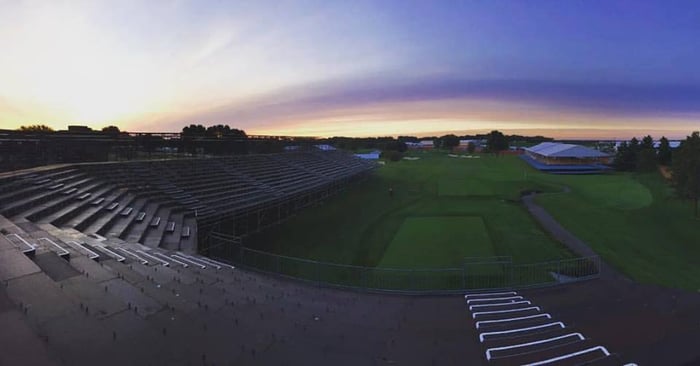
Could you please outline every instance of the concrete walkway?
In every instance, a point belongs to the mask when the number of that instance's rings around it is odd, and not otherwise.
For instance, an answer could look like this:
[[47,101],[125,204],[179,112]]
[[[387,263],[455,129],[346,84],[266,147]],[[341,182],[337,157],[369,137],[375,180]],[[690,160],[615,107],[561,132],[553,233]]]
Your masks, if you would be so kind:
[[[535,203],[535,198],[536,194],[531,194],[522,197],[523,202],[531,214],[553,238],[565,245],[573,252],[580,256],[591,256],[598,255],[587,244],[566,229],[543,208]],[[612,279],[623,279],[631,281],[601,259],[600,264],[601,277]],[[569,192],[568,188],[563,193]]]

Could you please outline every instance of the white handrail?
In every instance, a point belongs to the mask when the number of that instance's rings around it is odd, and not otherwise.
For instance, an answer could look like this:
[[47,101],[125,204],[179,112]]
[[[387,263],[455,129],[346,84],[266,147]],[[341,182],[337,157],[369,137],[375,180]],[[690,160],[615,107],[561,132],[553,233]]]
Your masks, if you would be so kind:
[[123,248],[119,247],[116,249],[119,250],[135,258],[140,261],[142,265],[147,265],[149,262],[143,258],[142,258],[135,254]]
[[[27,253],[32,252],[36,250],[36,246],[32,244],[31,244],[17,234],[10,234],[5,236],[8,238],[8,241],[10,236],[14,236],[15,237],[22,242],[22,244],[26,245],[29,249],[22,250],[22,253]],[[12,242],[11,239],[10,242]]]
[[599,350],[603,352],[605,356],[609,356],[610,354],[605,347],[601,346],[594,347],[575,352],[568,354],[533,363],[527,364],[527,366],[533,366],[544,365],[550,363],[556,362],[562,360],[584,354]]
[[95,260],[100,258],[100,255],[89,249],[85,247],[81,244],[77,242],[73,241],[67,241],[66,243],[70,245],[72,243],[76,246],[80,248],[88,253],[88,258],[92,260]]
[[517,292],[513,291],[509,291],[511,292],[499,292],[485,293],[467,294],[463,297],[466,299],[469,299],[469,297],[486,296],[505,295],[517,295]]
[[59,253],[56,254],[60,257],[70,255],[70,252],[53,241],[51,239],[47,238],[41,238],[37,239],[40,241],[43,240],[47,241],[54,246],[59,249]]
[[135,251],[143,255],[152,259],[160,262],[163,266],[168,267],[169,267],[169,262],[165,261],[146,252],[141,250],[137,250]]
[[215,264],[222,267],[227,267],[231,269],[236,269],[236,267],[222,262],[211,259],[207,257],[197,257],[200,261],[207,262],[213,264]]
[[531,305],[531,302],[526,300],[522,300],[524,301],[511,301],[503,303],[490,304],[470,305],[469,308],[470,311],[474,309],[475,308],[481,307],[500,306],[513,305],[524,304]]
[[206,269],[206,266],[203,265],[193,261],[187,258],[180,256],[176,254],[171,254],[170,257],[179,259],[179,260],[183,261],[188,262],[201,268],[202,269]]
[[524,347],[551,342],[562,339],[568,338],[572,336],[578,336],[580,341],[585,339],[581,333],[570,333],[568,334],[559,336],[531,342],[512,345],[499,347],[490,348],[486,350],[486,356],[487,360],[491,360],[492,356],[491,355],[492,352]]
[[523,328],[514,329],[502,331],[484,332],[479,335],[480,340],[483,344],[485,337],[491,335],[495,335],[515,333],[523,332],[531,330],[539,329],[553,326],[554,325],[559,325],[562,329],[567,327],[561,322],[552,322],[554,323],[549,323],[541,325]]
[[521,296],[512,296],[510,297],[491,298],[479,299],[475,299],[467,300],[467,304],[471,304],[473,302],[477,302],[501,300],[521,300],[524,298]]
[[201,265],[203,265],[212,266],[218,270],[222,269],[220,268],[222,267],[216,264],[210,263],[199,258],[185,254],[181,252],[177,252],[177,255],[187,258]]
[[533,319],[542,317],[546,317],[547,319],[551,319],[551,315],[547,313],[543,313],[545,314],[539,314],[528,316],[519,317],[502,319],[491,320],[479,321],[476,322],[476,329],[479,329],[482,324],[488,324],[508,322],[522,320]]
[[126,258],[118,254],[103,246],[95,246],[97,247],[101,250],[109,254],[117,260],[117,262],[123,262],[127,259]]
[[533,306],[531,307],[521,308],[505,310],[489,311],[480,312],[476,312],[472,314],[473,319],[476,319],[477,316],[483,315],[496,314],[514,312],[518,312],[530,310],[534,310],[541,311],[540,307],[538,306]]
[[165,258],[172,261],[173,262],[181,265],[185,268],[188,268],[189,266],[188,264],[166,256],[162,254],[153,252],[155,253],[153,254],[161,258]]

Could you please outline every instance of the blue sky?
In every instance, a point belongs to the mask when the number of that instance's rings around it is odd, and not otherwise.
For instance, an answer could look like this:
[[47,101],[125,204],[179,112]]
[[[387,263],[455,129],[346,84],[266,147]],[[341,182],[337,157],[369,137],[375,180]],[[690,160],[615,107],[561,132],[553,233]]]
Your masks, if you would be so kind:
[[0,81],[0,127],[13,128],[26,123],[45,123],[61,128],[76,122],[97,127],[115,123],[126,129],[146,131],[177,131],[186,123],[227,123],[254,133],[320,135],[387,135],[490,130],[496,128],[515,132],[541,130],[560,137],[623,137],[653,133],[681,137],[700,126],[700,3],[689,1],[287,1],[280,2],[170,1],[0,1]]

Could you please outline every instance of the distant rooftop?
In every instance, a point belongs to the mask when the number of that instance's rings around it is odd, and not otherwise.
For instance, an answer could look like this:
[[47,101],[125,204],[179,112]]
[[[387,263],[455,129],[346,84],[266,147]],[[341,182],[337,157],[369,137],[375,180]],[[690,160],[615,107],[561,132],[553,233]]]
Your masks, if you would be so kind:
[[525,150],[533,153],[547,157],[572,158],[598,158],[606,157],[610,156],[597,150],[579,145],[550,142],[544,142],[529,148],[525,148]]

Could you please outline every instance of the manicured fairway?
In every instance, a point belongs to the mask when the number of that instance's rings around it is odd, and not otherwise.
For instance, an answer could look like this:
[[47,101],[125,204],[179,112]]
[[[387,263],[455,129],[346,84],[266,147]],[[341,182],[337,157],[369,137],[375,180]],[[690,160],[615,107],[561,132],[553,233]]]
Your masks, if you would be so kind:
[[382,259],[378,266],[385,268],[422,268],[461,267],[465,256],[493,256],[494,252],[488,233],[481,217],[467,217],[455,216],[453,217],[412,217],[406,218],[386,250]]
[[[415,153],[419,160],[405,160],[380,166],[373,175],[323,204],[309,209],[281,225],[248,239],[247,245],[266,251],[292,256],[337,263],[372,267],[384,266],[388,263],[413,263],[417,268],[453,266],[455,262],[451,252],[462,245],[470,234],[463,230],[456,235],[445,235],[438,246],[434,244],[431,258],[409,254],[404,261],[401,251],[386,256],[395,250],[392,243],[412,226],[407,219],[417,217],[479,217],[491,243],[491,250],[484,255],[511,255],[515,263],[529,263],[571,257],[572,253],[548,236],[531,217],[519,200],[519,193],[521,189],[560,190],[558,185],[524,180],[528,166],[516,159],[486,156],[479,159],[460,159],[448,158],[445,153]],[[394,196],[388,194],[389,186],[394,189]]]
[[[691,203],[678,200],[669,186],[658,174],[611,173],[602,175],[568,176],[545,174],[533,169],[515,156],[496,157],[483,155],[478,159],[457,159],[440,152],[413,153],[420,160],[388,162],[367,179],[321,205],[307,210],[281,225],[249,239],[246,244],[258,249],[286,255],[330,262],[373,267],[381,266],[448,267],[454,265],[454,256],[463,245],[464,237],[472,234],[458,228],[448,229],[451,233],[407,246],[409,236],[431,233],[432,219],[414,222],[410,218],[481,217],[493,250],[484,255],[512,256],[514,263],[529,263],[571,257],[571,252],[547,235],[532,218],[519,200],[521,190],[536,190],[541,192],[536,201],[549,211],[559,222],[587,243],[603,258],[632,279],[695,291],[700,290],[700,221],[693,218]],[[389,186],[395,190],[392,198],[388,194]],[[422,250],[432,242],[431,251]]]
[[452,179],[446,178],[438,181],[438,195],[443,196],[486,196],[493,195],[494,191],[485,183],[475,178],[469,179]]

